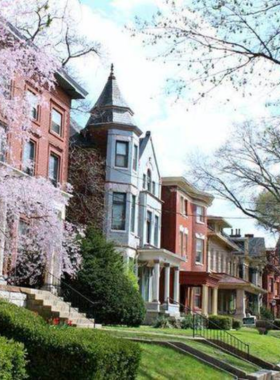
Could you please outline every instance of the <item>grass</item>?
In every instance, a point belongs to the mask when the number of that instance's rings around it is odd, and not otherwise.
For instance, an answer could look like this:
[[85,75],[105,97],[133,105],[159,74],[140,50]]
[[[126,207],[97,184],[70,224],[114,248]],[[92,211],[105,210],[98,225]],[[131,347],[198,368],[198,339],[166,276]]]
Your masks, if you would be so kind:
[[197,379],[220,380],[220,379],[227,380],[233,379],[232,376],[224,372],[219,371],[189,356],[186,356],[169,348],[148,344],[141,344],[142,352],[142,357],[137,379],[138,380],[154,380],[177,379],[188,380]]
[[[268,335],[260,335],[256,329],[250,328],[243,328],[238,331],[233,330],[229,332],[238,338],[242,341],[250,345],[250,353],[265,360],[274,364],[280,363],[280,331],[270,331]],[[132,328],[120,327],[108,328],[108,330],[114,331],[114,334],[126,337],[138,337],[150,339],[158,339],[162,340],[164,339],[180,341],[184,341],[184,342],[192,336],[192,329],[183,330],[185,329],[167,329],[155,328],[148,326],[142,326],[138,328]],[[167,336],[165,335],[174,335],[174,337]]]

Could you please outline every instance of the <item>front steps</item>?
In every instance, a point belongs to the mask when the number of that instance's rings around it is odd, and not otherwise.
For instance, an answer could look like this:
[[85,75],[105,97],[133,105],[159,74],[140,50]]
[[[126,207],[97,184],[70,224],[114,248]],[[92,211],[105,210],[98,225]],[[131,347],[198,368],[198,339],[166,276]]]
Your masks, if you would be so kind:
[[37,313],[41,316],[46,320],[57,318],[62,322],[71,323],[72,326],[80,328],[97,328],[101,326],[96,325],[94,319],[88,319],[85,314],[79,312],[78,309],[72,307],[70,302],[66,302],[61,298],[55,295],[48,291],[42,290],[33,289],[25,288],[20,288],[21,292],[27,294],[26,308],[32,311]]

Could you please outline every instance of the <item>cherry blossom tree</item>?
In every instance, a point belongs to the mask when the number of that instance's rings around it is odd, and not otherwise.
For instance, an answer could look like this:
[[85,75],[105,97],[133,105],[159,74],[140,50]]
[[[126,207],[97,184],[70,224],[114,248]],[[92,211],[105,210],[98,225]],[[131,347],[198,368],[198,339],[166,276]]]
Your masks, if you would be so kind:
[[[12,272],[18,266],[18,273],[23,280],[29,279],[29,283],[35,282],[42,271],[47,267],[53,253],[59,254],[58,266],[72,276],[79,265],[79,246],[78,242],[79,230],[73,226],[63,223],[61,216],[62,210],[68,205],[70,187],[65,188],[55,187],[46,178],[37,178],[25,175],[17,170],[18,164],[9,143],[11,137],[16,139],[21,143],[28,141],[32,133],[41,133],[32,126],[31,115],[32,103],[24,91],[24,83],[28,82],[41,93],[54,90],[56,83],[55,74],[74,59],[89,54],[98,52],[98,45],[87,41],[71,28],[72,17],[71,10],[76,6],[75,1],[64,0],[59,2],[44,0],[29,1],[25,0],[12,1],[6,0],[0,0],[0,122],[4,127],[0,129],[0,155],[8,157],[8,162],[0,164],[0,211],[2,215],[0,229],[0,240],[5,241],[6,262]],[[11,82],[17,87],[17,96],[11,96]],[[43,96],[37,100],[41,107],[46,107]],[[16,256],[12,255],[15,251],[19,252]],[[19,227],[19,220],[23,221]]]

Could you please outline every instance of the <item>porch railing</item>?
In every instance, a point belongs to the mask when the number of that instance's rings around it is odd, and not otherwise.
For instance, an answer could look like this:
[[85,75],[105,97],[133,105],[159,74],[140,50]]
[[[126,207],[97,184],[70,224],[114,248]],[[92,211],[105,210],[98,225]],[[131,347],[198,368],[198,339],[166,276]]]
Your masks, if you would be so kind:
[[78,312],[86,314],[87,319],[94,319],[94,310],[99,302],[94,302],[77,290],[70,285],[65,281],[53,275],[52,273],[48,272],[48,274],[52,279],[51,284],[44,284],[44,289],[51,291],[53,293],[57,294],[57,296],[62,297],[65,302],[71,303],[70,307],[77,310]]
[[207,317],[202,314],[198,313],[190,308],[184,305],[169,298],[169,300],[171,303],[179,305],[183,309],[185,314],[190,316],[191,327],[193,332],[193,337],[202,337],[207,341],[237,356],[241,356],[246,359],[250,359],[250,348],[248,344],[242,341],[229,332],[220,328],[217,324],[211,321],[211,324]]

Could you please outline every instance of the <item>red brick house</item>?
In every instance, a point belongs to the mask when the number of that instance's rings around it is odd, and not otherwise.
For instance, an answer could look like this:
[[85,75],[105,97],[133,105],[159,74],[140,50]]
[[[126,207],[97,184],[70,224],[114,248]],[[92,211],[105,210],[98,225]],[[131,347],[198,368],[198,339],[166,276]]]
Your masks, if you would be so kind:
[[163,204],[162,227],[162,247],[183,257],[186,261],[181,263],[180,270],[180,304],[193,310],[200,311],[207,315],[211,303],[212,314],[217,314],[217,285],[219,280],[215,275],[207,271],[207,209],[212,204],[213,196],[197,189],[193,186],[183,177],[162,177],[162,196]]
[[268,263],[265,268],[263,272],[263,287],[267,290],[267,294],[264,295],[263,300],[263,305],[270,310],[273,314],[275,318],[280,318],[280,270],[279,259],[275,255],[275,249],[271,248],[266,250],[267,260]]

